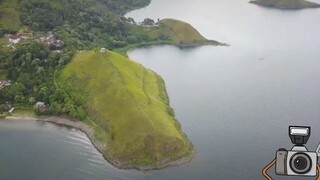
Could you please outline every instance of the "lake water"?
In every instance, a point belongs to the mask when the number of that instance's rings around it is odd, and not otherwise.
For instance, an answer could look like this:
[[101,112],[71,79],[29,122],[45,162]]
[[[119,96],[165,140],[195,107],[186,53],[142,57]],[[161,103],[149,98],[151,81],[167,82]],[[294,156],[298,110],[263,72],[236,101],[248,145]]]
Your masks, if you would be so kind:
[[[320,9],[313,9],[294,11],[286,11],[264,8],[250,4],[243,0],[153,0],[150,6],[127,14],[139,21],[147,17],[156,18],[174,18],[186,21],[193,25],[206,37],[230,44],[230,47],[216,47],[208,46],[192,49],[181,49],[170,46],[159,46],[134,50],[128,54],[130,58],[155,71],[163,77],[166,83],[172,106],[175,110],[177,118],[181,123],[184,131],[197,148],[197,154],[192,162],[182,166],[144,173],[131,170],[118,170],[107,163],[91,144],[86,136],[78,131],[46,123],[23,121],[0,121],[0,179],[10,180],[21,179],[130,179],[244,179],[264,179],[261,175],[261,169],[274,158],[276,150],[282,147],[288,149],[292,147],[287,130],[289,125],[312,125],[312,132],[307,147],[313,151],[320,141],[320,35]],[[313,178],[292,178],[275,176],[273,167],[269,173],[276,179],[315,179]]]

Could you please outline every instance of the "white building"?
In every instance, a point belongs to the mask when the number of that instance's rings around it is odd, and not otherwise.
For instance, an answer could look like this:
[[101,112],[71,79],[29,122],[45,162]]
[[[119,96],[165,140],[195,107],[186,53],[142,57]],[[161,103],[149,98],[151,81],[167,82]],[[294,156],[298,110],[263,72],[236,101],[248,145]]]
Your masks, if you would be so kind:
[[106,52],[106,48],[101,48],[100,51],[102,53]]
[[37,102],[35,105],[36,110],[37,109],[40,109],[46,107],[44,102]]

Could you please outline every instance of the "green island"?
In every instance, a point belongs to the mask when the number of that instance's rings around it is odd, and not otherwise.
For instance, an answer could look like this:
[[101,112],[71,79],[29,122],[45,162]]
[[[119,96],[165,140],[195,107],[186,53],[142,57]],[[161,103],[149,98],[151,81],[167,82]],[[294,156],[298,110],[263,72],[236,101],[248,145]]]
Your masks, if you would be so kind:
[[170,105],[164,82],[160,76],[127,58],[125,52],[140,47],[167,44],[183,48],[188,47],[195,47],[204,45],[227,46],[226,44],[204,38],[197,30],[187,23],[172,19],[154,20],[147,18],[142,22],[136,22],[131,18],[123,17],[128,11],[147,6],[151,0],[50,0],[0,0],[0,118],[13,117],[19,118],[23,117],[41,120],[77,128],[85,132],[96,147],[110,163],[119,168],[126,168],[142,170],[157,169],[173,166],[188,162],[192,159],[195,152],[195,148],[182,131],[179,123],[175,118],[174,111]]
[[296,9],[313,8],[319,8],[320,6],[320,4],[317,3],[304,0],[251,0],[250,3],[251,3],[267,7],[271,7],[281,9]]

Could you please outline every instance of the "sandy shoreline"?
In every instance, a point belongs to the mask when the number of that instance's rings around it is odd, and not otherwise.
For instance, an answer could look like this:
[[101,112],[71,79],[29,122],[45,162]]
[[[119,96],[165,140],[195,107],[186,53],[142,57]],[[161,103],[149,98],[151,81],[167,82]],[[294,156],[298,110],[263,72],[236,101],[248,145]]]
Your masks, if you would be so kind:
[[192,153],[190,155],[183,157],[181,157],[173,161],[168,161],[162,162],[155,167],[151,166],[149,167],[145,167],[125,166],[121,165],[121,162],[113,162],[110,157],[107,156],[105,152],[106,146],[107,145],[97,140],[95,136],[95,132],[94,129],[85,123],[81,121],[71,120],[67,118],[63,117],[38,117],[40,118],[32,117],[24,117],[10,116],[3,119],[6,120],[18,120],[41,121],[71,128],[77,129],[86,134],[89,139],[94,147],[101,153],[105,160],[111,164],[115,167],[119,169],[134,169],[145,172],[151,170],[159,170],[170,167],[178,166],[190,162],[193,158],[197,150],[193,147]]

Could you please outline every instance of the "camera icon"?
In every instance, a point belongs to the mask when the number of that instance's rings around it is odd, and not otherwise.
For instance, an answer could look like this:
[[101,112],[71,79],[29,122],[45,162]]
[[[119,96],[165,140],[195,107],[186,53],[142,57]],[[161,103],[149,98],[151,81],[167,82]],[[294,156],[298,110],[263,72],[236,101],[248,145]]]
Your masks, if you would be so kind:
[[317,152],[310,151],[303,145],[307,143],[311,133],[310,127],[302,126],[289,126],[289,136],[291,141],[294,145],[291,150],[287,150],[283,148],[279,149],[276,153],[276,165],[275,171],[277,175],[296,176],[317,176],[317,162],[318,156]]

